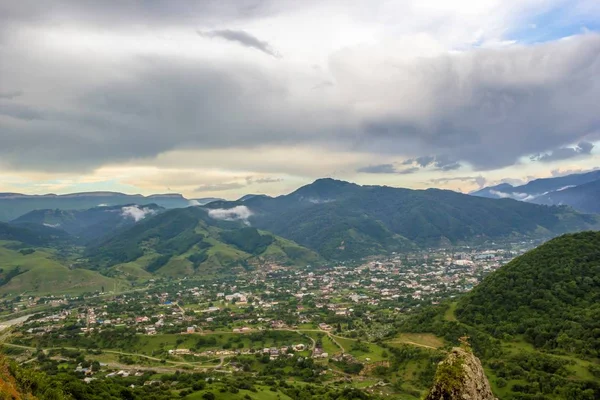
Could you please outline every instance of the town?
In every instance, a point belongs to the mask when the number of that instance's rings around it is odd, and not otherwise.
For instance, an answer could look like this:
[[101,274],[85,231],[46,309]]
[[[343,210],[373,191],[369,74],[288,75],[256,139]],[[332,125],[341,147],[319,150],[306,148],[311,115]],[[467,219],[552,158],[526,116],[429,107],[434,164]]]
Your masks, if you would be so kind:
[[[419,343],[418,337],[395,337],[395,324],[413,309],[446,301],[469,290],[488,274],[533,246],[533,241],[501,246],[441,249],[405,254],[394,254],[357,261],[296,268],[273,265],[237,275],[204,280],[192,279],[153,279],[126,293],[95,293],[78,297],[60,296],[45,298],[23,297],[4,301],[5,312],[18,317],[14,326],[6,325],[4,348],[22,362],[44,362],[50,371],[64,369],[86,383],[108,379],[136,379],[138,385],[154,385],[161,373],[201,373],[207,376],[260,371],[272,363],[293,378],[295,371],[285,367],[310,360],[310,373],[302,378],[329,380],[344,378],[347,385],[359,384],[376,394],[391,390],[374,370],[389,365],[390,352],[399,346],[420,346],[423,351],[440,349],[444,343]],[[353,379],[346,378],[351,373],[359,374]]]

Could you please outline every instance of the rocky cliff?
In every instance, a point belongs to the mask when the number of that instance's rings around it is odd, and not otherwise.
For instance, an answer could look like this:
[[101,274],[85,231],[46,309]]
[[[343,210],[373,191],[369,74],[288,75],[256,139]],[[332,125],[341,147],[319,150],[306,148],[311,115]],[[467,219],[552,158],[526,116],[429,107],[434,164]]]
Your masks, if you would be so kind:
[[439,364],[436,373],[434,385],[425,400],[497,400],[492,393],[489,382],[486,377],[480,361],[470,351],[459,348],[454,348],[449,354],[446,359]]

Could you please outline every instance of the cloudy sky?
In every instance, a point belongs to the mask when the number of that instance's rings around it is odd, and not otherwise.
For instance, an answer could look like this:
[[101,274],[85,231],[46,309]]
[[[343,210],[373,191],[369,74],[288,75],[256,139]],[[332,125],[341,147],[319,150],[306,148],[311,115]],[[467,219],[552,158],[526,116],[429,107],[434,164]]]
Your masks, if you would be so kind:
[[506,179],[523,180],[600,167],[600,3],[596,0],[205,0],[47,0],[0,1],[0,191],[35,193],[105,190],[144,193],[180,192],[191,198],[211,196],[234,198],[246,193],[282,194],[320,177],[334,177],[361,183],[421,188],[433,186],[465,191]]

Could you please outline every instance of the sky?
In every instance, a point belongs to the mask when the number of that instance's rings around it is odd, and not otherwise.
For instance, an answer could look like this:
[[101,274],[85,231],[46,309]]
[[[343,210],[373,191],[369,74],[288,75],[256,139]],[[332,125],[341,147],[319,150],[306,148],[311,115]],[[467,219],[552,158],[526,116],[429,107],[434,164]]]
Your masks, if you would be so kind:
[[248,193],[283,194],[323,176],[360,183],[415,188],[437,187],[467,192],[483,186],[506,182],[513,183],[593,169],[600,165],[600,3],[596,0],[269,0],[102,0],[0,0],[0,191],[38,194],[104,190],[143,194],[177,192],[189,198],[213,197],[236,198]]

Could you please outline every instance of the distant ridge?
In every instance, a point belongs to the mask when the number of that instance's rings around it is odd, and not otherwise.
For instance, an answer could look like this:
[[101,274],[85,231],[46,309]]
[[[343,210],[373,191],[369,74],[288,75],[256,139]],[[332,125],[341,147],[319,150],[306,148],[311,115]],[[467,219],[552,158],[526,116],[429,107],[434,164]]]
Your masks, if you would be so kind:
[[[382,186],[362,186],[348,182],[328,178],[317,180],[296,190],[292,193],[274,198],[253,196],[242,203],[250,212],[249,222],[254,226],[264,229],[313,249],[325,257],[337,259],[359,258],[368,255],[427,246],[439,246],[489,240],[531,237],[552,237],[566,232],[599,227],[599,217],[580,214],[563,207],[550,207],[524,203],[509,199],[493,200],[440,189],[415,190]],[[231,208],[241,204],[237,202],[220,203],[219,208]]]
[[58,194],[30,195],[15,193],[0,193],[0,221],[9,221],[35,210],[55,209],[66,210],[85,210],[99,206],[115,206],[131,204],[144,205],[155,204],[166,209],[175,208],[182,208],[192,205],[189,201],[180,194],[175,193],[157,194],[146,196],[138,194],[126,194],[118,192],[102,191],[95,192],[86,192],[57,195]]
[[568,205],[580,211],[590,213],[600,213],[600,202],[597,201],[600,195],[600,170],[595,170],[590,172],[573,174],[560,177],[546,178],[533,180],[523,185],[515,186],[505,183],[499,185],[488,187],[472,192],[471,195],[496,199],[503,198],[507,198],[539,204],[552,205]]

